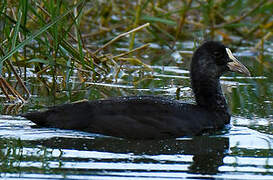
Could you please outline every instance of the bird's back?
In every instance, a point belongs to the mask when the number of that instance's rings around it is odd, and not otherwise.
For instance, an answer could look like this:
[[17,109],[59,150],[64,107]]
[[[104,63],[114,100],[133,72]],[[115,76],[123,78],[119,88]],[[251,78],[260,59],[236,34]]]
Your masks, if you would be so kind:
[[103,100],[88,101],[57,106],[43,112],[35,112],[22,115],[38,125],[49,127],[54,127],[64,129],[73,129],[102,134],[111,136],[134,139],[158,139],[173,138],[188,135],[197,135],[207,130],[222,128],[224,125],[220,115],[215,112],[209,112],[198,106],[190,104],[181,103],[180,101],[170,100],[166,98],[155,96],[133,96],[129,97],[122,97],[113,99]]

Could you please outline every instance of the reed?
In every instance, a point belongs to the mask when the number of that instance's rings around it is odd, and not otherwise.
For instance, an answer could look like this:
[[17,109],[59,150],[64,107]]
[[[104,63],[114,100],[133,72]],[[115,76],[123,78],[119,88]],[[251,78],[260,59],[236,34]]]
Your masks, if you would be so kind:
[[[71,83],[71,78],[76,75],[84,89],[86,80],[93,82],[107,80],[108,75],[114,68],[120,73],[124,64],[137,64],[143,66],[148,71],[152,71],[147,64],[168,64],[169,60],[164,56],[159,56],[157,61],[149,61],[140,55],[144,50],[152,52],[153,48],[148,46],[151,42],[168,48],[172,52],[177,49],[176,43],[186,41],[202,41],[206,39],[221,40],[239,45],[246,41],[252,41],[256,42],[253,50],[258,51],[262,49],[261,45],[272,38],[273,21],[272,17],[273,1],[262,1],[244,0],[226,1],[222,0],[194,1],[190,0],[178,1],[155,1],[147,0],[125,1],[120,0],[104,1],[95,0],[91,1],[79,0],[70,1],[52,0],[47,1],[43,0],[25,0],[13,1],[3,0],[0,5],[0,68],[2,93],[6,95],[7,100],[11,101],[15,99],[24,101],[34,93],[29,90],[28,83],[30,76],[35,76],[38,83],[44,84],[51,95],[64,91],[71,95],[76,88]],[[18,86],[9,80],[16,79]],[[128,50],[118,51],[119,46]],[[52,76],[45,80],[44,76]],[[10,92],[18,92],[17,96]]]

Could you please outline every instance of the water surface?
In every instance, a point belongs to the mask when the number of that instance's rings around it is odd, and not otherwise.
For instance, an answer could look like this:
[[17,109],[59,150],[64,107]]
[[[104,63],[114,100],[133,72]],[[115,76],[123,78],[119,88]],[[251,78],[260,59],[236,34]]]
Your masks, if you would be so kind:
[[126,67],[119,73],[117,78],[110,74],[107,81],[87,82],[87,88],[82,88],[76,77],[71,81],[72,93],[68,91],[63,92],[57,97],[48,96],[43,87],[35,85],[35,77],[29,80],[34,84],[31,89],[33,96],[27,105],[2,104],[2,114],[8,114],[0,116],[0,177],[15,179],[19,177],[27,179],[53,179],[57,178],[80,179],[142,179],[177,179],[181,178],[196,179],[205,178],[226,179],[273,179],[273,142],[272,79],[273,75],[272,68],[264,67],[245,51],[241,50],[236,54],[250,69],[253,77],[246,77],[236,74],[229,73],[221,79],[222,86],[233,114],[230,126],[214,135],[205,135],[197,137],[182,137],[177,139],[154,141],[133,141],[77,131],[35,127],[33,123],[17,115],[35,109],[43,109],[53,104],[60,104],[81,99],[94,99],[126,95],[157,94],[184,101],[194,104],[194,100],[190,85],[188,68],[189,58],[178,52],[173,54],[174,62],[168,65],[160,65],[150,66],[151,70],[147,71],[143,67],[135,66]]

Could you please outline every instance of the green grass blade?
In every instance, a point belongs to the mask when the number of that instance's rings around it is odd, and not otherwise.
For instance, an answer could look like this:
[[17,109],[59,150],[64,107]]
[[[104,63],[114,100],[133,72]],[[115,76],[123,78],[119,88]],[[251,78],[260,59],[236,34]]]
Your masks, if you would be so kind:
[[73,9],[81,4],[84,0],[80,1],[75,5],[63,14],[60,16],[51,21],[53,22],[49,23],[43,27],[38,31],[33,34],[27,38],[22,42],[19,44],[3,57],[1,58],[0,63],[2,63],[10,57],[21,48],[23,47],[30,42],[35,38],[40,35],[51,27],[56,23],[62,19],[66,16],[73,11]]
[[163,24],[175,26],[177,23],[175,21],[167,19],[156,17],[148,16],[145,16],[141,17],[141,21],[142,20],[149,22],[152,22],[163,23]]
[[51,65],[53,65],[53,63],[48,60],[46,60],[38,58],[33,58],[35,59],[31,59],[26,62],[29,63],[41,63]]
[[16,44],[17,39],[20,26],[22,17],[22,13],[19,9],[18,14],[18,19],[16,24],[14,33],[12,39],[12,48],[10,49],[14,49]]

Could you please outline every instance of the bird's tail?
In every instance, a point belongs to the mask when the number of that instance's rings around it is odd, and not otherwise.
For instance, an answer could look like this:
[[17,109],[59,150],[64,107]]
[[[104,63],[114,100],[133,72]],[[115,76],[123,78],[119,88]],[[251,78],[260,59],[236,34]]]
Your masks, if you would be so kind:
[[37,125],[42,126],[46,126],[46,117],[44,112],[31,112],[23,114],[19,115],[27,119],[32,121],[33,122]]

